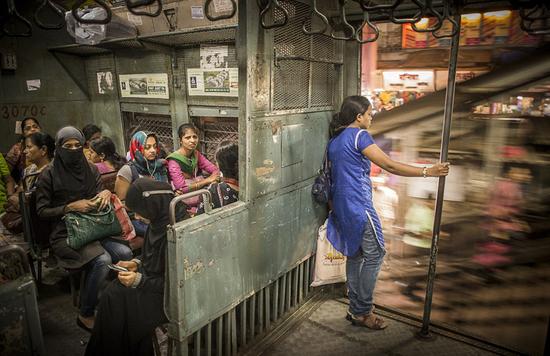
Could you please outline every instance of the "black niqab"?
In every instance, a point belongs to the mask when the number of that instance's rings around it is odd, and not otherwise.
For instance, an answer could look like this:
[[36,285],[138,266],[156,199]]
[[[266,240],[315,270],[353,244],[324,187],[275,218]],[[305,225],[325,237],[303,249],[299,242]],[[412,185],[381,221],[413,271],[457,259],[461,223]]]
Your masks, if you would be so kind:
[[71,139],[77,139],[82,146],[84,143],[84,137],[80,130],[70,126],[68,126],[59,130],[56,136],[56,148],[54,157],[52,170],[54,191],[63,191],[67,202],[71,202],[81,199],[88,199],[92,197],[96,194],[96,183],[94,175],[83,153],[83,149],[68,149],[63,147],[64,143]]

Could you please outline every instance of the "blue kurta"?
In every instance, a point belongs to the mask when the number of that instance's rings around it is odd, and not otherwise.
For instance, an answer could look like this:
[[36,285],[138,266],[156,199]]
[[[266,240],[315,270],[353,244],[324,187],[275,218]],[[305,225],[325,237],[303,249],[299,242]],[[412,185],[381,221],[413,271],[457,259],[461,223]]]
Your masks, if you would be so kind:
[[371,224],[375,232],[378,243],[384,249],[384,239],[381,224],[372,202],[372,189],[369,175],[371,163],[362,153],[365,148],[375,143],[368,131],[357,128],[347,128],[336,137],[329,142],[328,155],[331,165],[331,176],[332,184],[331,188],[332,210],[329,216],[327,230],[327,238],[337,250],[347,256],[355,256],[360,249],[366,224]]

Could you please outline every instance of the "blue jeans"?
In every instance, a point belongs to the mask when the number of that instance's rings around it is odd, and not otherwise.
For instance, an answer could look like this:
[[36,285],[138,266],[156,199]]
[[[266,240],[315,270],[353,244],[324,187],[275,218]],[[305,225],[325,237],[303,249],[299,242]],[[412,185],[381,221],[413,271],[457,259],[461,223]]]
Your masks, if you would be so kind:
[[362,316],[371,312],[373,305],[373,294],[376,282],[386,250],[381,247],[376,238],[373,228],[369,222],[367,222],[360,250],[355,256],[347,258],[346,268],[350,313],[356,316]]
[[105,239],[100,242],[106,252],[91,260],[86,266],[86,277],[84,289],[80,291],[81,296],[80,301],[80,314],[85,317],[90,317],[94,315],[95,308],[99,301],[98,296],[99,288],[102,282],[105,281],[109,272],[108,264],[115,263],[121,260],[131,260],[132,256],[132,252],[129,247],[121,243],[108,239]]
[[136,236],[145,237],[146,231],[148,226],[149,225],[140,220],[134,219],[131,220],[131,221],[134,227],[136,234]]

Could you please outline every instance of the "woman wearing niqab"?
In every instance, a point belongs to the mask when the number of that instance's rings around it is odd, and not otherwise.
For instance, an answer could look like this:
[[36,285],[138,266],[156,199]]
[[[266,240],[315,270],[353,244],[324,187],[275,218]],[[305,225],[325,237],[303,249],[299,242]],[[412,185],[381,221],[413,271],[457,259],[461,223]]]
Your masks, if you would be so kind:
[[71,269],[86,269],[85,289],[81,291],[80,306],[80,312],[77,319],[77,324],[86,329],[93,328],[95,308],[98,302],[99,285],[107,277],[109,270],[107,265],[117,261],[131,258],[132,254],[130,249],[122,243],[107,239],[90,243],[77,250],[70,248],[67,243],[67,231],[63,216],[69,212],[87,212],[96,208],[96,202],[91,200],[97,199],[101,208],[107,205],[110,201],[110,192],[103,189],[99,173],[94,165],[88,163],[83,153],[84,137],[79,130],[68,125],[57,132],[56,139],[56,148],[53,162],[43,170],[38,181],[36,195],[36,208],[39,217],[49,221],[51,247],[60,267]]
[[[106,289],[101,299],[97,316],[97,320],[86,350],[86,355],[153,355],[153,349],[151,336],[154,328],[167,322],[163,307],[167,240],[167,226],[169,222],[169,205],[174,196],[170,184],[145,178],[138,178],[129,188],[126,197],[126,204],[129,208],[150,221],[146,232],[141,257],[128,261],[121,261],[117,265],[127,268],[129,272],[118,272],[118,279],[113,281]],[[183,217],[185,213],[185,207],[181,203],[178,209],[178,217]]]

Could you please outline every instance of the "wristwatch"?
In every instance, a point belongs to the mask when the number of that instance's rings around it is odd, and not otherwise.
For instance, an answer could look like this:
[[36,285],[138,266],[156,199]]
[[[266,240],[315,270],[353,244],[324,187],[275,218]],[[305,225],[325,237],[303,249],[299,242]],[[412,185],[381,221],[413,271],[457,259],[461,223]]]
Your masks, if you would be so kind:
[[426,166],[424,166],[422,172],[423,178],[426,178],[427,176],[428,167]]

